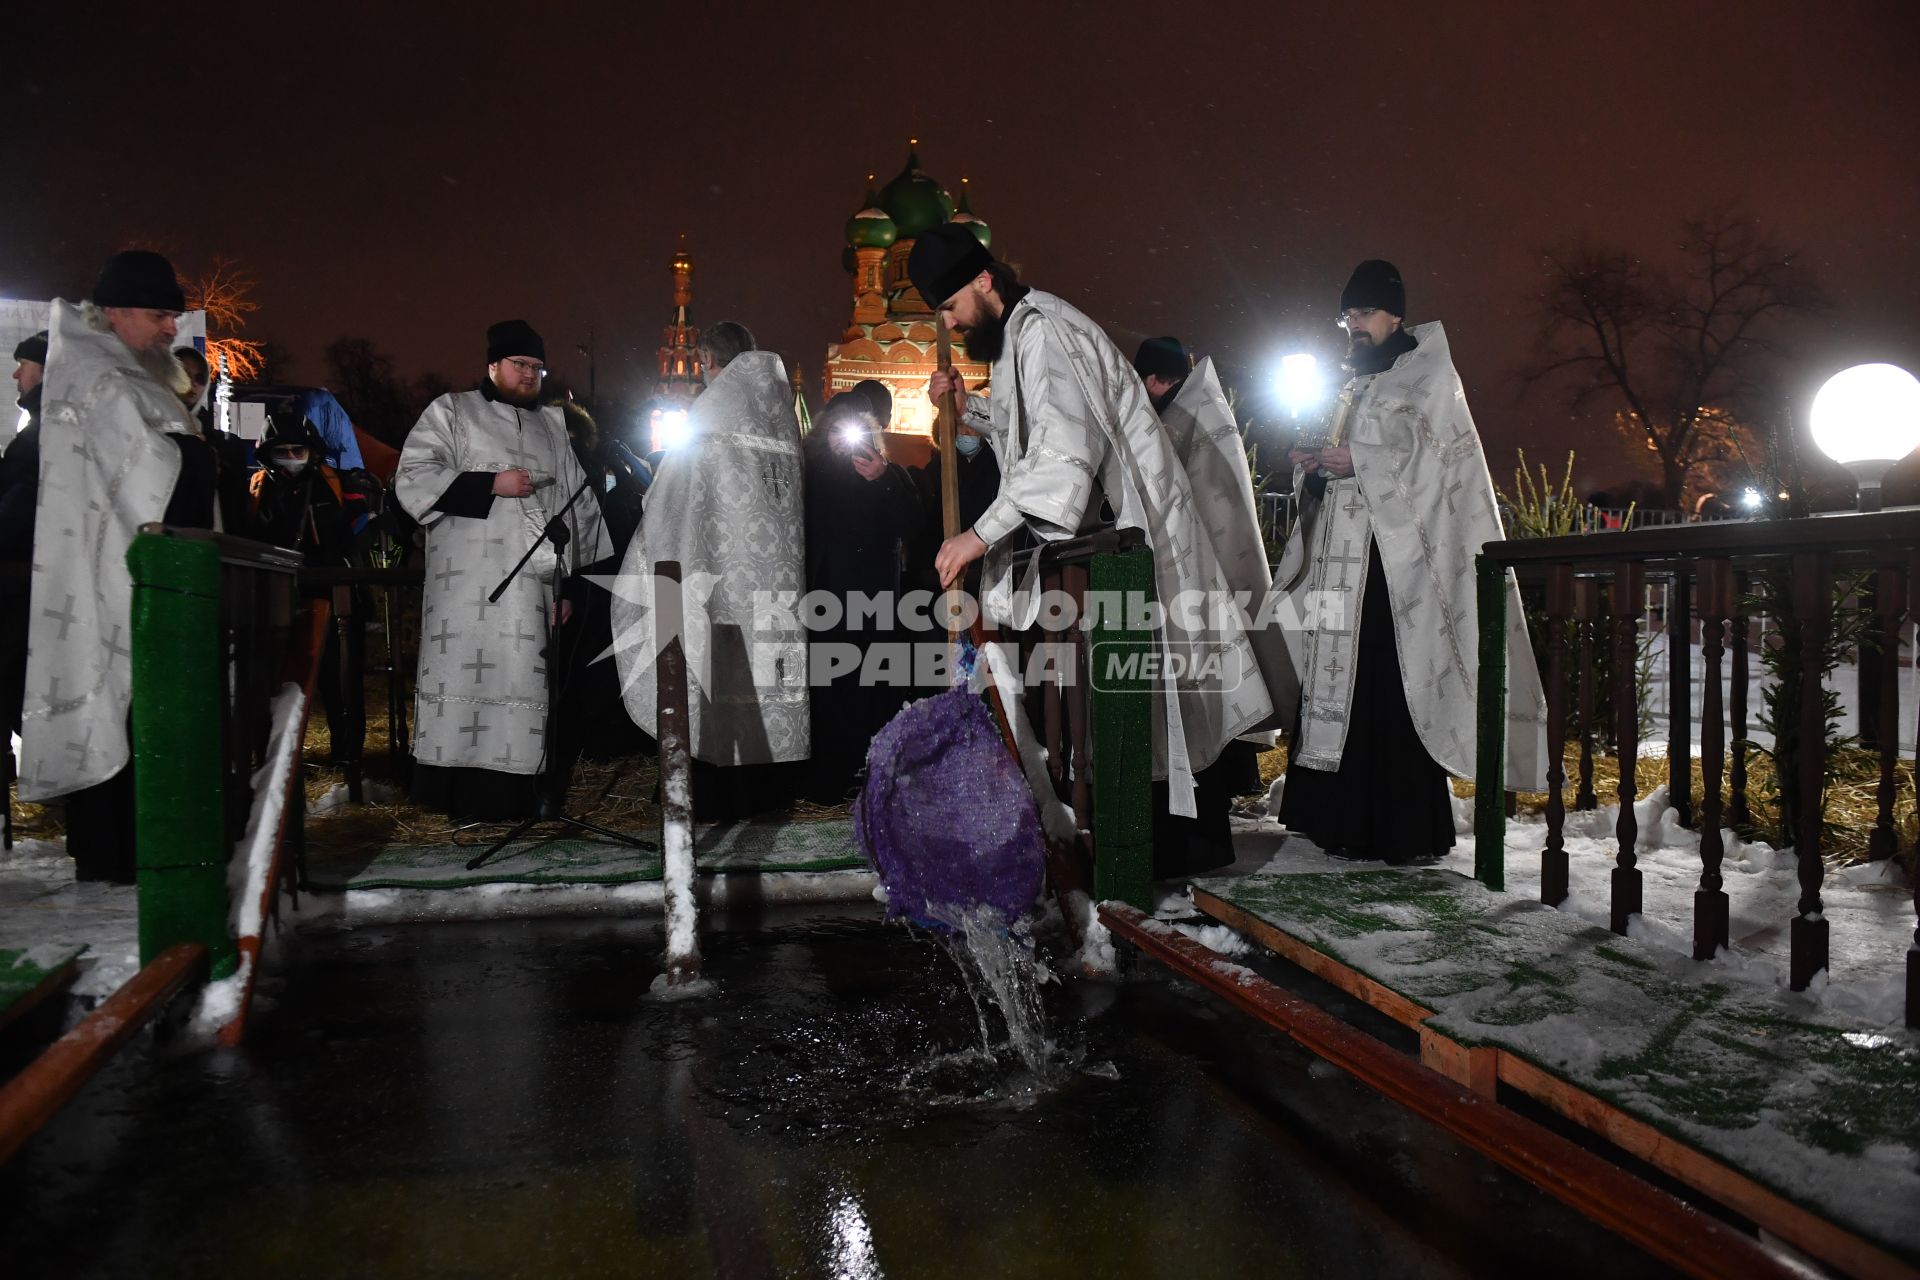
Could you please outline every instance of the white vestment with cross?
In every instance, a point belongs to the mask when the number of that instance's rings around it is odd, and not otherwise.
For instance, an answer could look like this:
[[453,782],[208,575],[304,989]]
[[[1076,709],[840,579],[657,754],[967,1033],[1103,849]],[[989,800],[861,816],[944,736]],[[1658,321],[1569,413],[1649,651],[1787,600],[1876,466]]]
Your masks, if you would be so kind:
[[972,529],[990,548],[983,562],[983,614],[992,622],[1017,631],[1033,624],[1040,602],[1037,552],[1016,566],[1010,537],[1022,524],[1042,541],[1063,540],[1102,524],[1103,501],[1117,528],[1141,530],[1151,552],[1156,601],[1167,610],[1153,636],[1162,661],[1153,699],[1153,777],[1168,781],[1171,813],[1194,816],[1193,774],[1212,764],[1235,736],[1269,725],[1274,706],[1243,622],[1232,608],[1232,584],[1204,508],[1216,495],[1200,495],[1135,371],[1093,320],[1055,295],[1032,289],[1007,313],[1005,344],[993,367],[992,396],[968,396],[968,421],[987,434],[1001,468],[1000,492]]
[[[563,557],[546,541],[496,604],[486,599],[585,479],[567,439],[560,408],[522,409],[473,391],[443,395],[429,406],[406,440],[395,478],[395,497],[426,530],[426,556],[415,716],[415,756],[424,764],[532,775],[543,770],[548,717],[548,612],[562,578],[607,555],[598,500],[592,492],[581,494],[564,517],[571,535]],[[457,516],[433,508],[462,472],[495,472],[513,468],[528,469],[538,487],[526,498],[495,497],[485,518]]]
[[[1343,757],[1357,657],[1358,633],[1371,547],[1378,546],[1394,620],[1392,638],[1411,720],[1428,754],[1452,775],[1473,776],[1476,766],[1478,662],[1475,556],[1486,543],[1503,538],[1492,482],[1442,326],[1432,322],[1408,329],[1419,344],[1383,373],[1357,378],[1347,434],[1355,475],[1329,481],[1320,500],[1304,502],[1275,574],[1275,591],[1285,595],[1266,612],[1295,622],[1285,633],[1303,684],[1299,740],[1291,744],[1290,759],[1314,770],[1337,771]],[[1545,701],[1516,586],[1508,575],[1508,644],[1507,787],[1534,792],[1545,788]]]
[[[735,356],[693,403],[689,413],[687,442],[665,455],[647,494],[645,520],[629,545],[619,576],[612,585],[613,650],[626,707],[637,726],[658,735],[658,660],[670,639],[680,637],[686,662],[690,753],[695,760],[722,767],[803,761],[811,756],[808,647],[797,606],[805,585],[805,535],[800,438],[791,384],[783,362],[772,352],[751,351]],[[677,618],[656,599],[656,571],[662,562],[679,563],[683,582]]]
[[42,407],[40,484],[36,509],[19,789],[22,800],[45,801],[98,784],[118,774],[129,760],[128,720],[131,692],[131,579],[125,556],[141,524],[162,521],[180,468],[180,452],[168,434],[196,434],[180,400],[139,366],[132,352],[112,333],[91,327],[78,305],[54,302]]

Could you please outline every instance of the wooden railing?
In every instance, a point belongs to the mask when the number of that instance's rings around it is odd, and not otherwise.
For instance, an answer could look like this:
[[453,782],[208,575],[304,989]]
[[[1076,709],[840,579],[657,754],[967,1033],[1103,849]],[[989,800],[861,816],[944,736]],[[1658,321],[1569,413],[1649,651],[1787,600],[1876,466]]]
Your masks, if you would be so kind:
[[[1897,852],[1900,636],[1920,573],[1920,508],[1781,521],[1715,522],[1617,533],[1489,543],[1480,559],[1481,699],[1476,814],[1476,875],[1498,888],[1503,881],[1505,811],[1501,779],[1506,725],[1506,570],[1513,569],[1523,585],[1545,590],[1548,789],[1541,897],[1552,906],[1565,899],[1568,882],[1563,765],[1571,720],[1578,725],[1579,771],[1575,807],[1591,807],[1595,719],[1594,656],[1606,652],[1620,806],[1611,893],[1612,928],[1622,934],[1642,903],[1634,807],[1640,777],[1637,640],[1649,578],[1668,582],[1665,629],[1669,645],[1667,778],[1671,803],[1683,824],[1700,826],[1702,873],[1695,899],[1694,955],[1703,960],[1728,943],[1728,901],[1724,886],[1722,826],[1747,824],[1748,638],[1744,585],[1763,570],[1789,574],[1790,618],[1799,638],[1800,699],[1793,711],[1799,743],[1792,776],[1777,780],[1793,802],[1800,897],[1790,925],[1789,985],[1803,991],[1828,964],[1828,926],[1822,903],[1826,760],[1825,655],[1841,575],[1864,574],[1873,586],[1875,649],[1860,656],[1878,669],[1872,686],[1880,776],[1870,854],[1885,858]],[[1703,788],[1696,817],[1693,793],[1690,634],[1697,613],[1705,662],[1699,750]],[[1920,926],[1907,955],[1906,1021],[1920,1027]],[[1722,701],[1723,662],[1731,665],[1728,700]],[[1731,746],[1731,804],[1724,795]]]
[[[1089,601],[1134,596],[1151,601],[1154,591],[1151,555],[1137,531],[1107,529],[1042,547],[1037,589],[1071,599],[1074,623],[1062,631],[1042,627],[985,637],[1010,643],[1017,656],[1024,716],[1045,756],[1047,780],[1057,799],[1071,809],[1076,835],[1069,849],[1056,841],[1050,851],[1050,875],[1057,891],[1089,890],[1094,901],[1119,900],[1145,908],[1150,902],[1152,847],[1151,771],[1153,754],[1150,685],[1145,679],[1096,677],[1095,661],[1106,651],[1149,648],[1152,633],[1128,631],[1125,618],[1104,610],[1088,622]],[[1042,646],[1052,646],[1050,662],[1033,663]],[[1046,674],[1037,683],[1023,683],[1030,667]]]

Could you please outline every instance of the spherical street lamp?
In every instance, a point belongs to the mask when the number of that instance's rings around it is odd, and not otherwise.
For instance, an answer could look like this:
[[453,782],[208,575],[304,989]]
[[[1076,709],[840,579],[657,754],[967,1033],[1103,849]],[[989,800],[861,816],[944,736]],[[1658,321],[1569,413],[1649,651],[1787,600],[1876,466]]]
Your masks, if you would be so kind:
[[1831,377],[1816,395],[1811,408],[1811,427],[1815,444],[1830,458],[1848,469],[1856,477],[1859,510],[1876,512],[1881,506],[1881,480],[1888,469],[1920,445],[1920,382],[1909,372],[1889,363],[1856,365]]

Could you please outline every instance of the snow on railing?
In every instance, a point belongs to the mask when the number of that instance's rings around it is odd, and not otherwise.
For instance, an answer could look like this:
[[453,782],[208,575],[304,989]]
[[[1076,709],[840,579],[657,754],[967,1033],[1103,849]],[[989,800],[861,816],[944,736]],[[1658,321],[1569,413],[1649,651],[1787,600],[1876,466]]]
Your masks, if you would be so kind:
[[[1695,825],[1692,767],[1697,741],[1704,785],[1700,808],[1702,874],[1695,904],[1694,955],[1703,961],[1728,945],[1729,909],[1722,876],[1723,822],[1737,830],[1751,821],[1746,774],[1750,707],[1760,693],[1749,658],[1757,644],[1791,641],[1784,658],[1801,687],[1797,705],[1778,712],[1793,716],[1797,746],[1778,783],[1798,862],[1801,897],[1790,925],[1790,986],[1804,991],[1828,965],[1828,925],[1821,904],[1828,728],[1826,667],[1836,620],[1836,583],[1856,573],[1867,583],[1866,647],[1854,646],[1852,722],[1880,762],[1869,856],[1887,859],[1900,848],[1893,806],[1901,788],[1902,692],[1914,692],[1913,673],[1901,656],[1920,559],[1920,508],[1781,521],[1723,522],[1635,530],[1600,539],[1582,535],[1488,543],[1480,560],[1481,637],[1505,635],[1506,572],[1514,569],[1523,585],[1545,589],[1548,790],[1541,900],[1556,906],[1567,896],[1564,759],[1570,741],[1579,747],[1576,808],[1594,808],[1593,750],[1609,728],[1619,772],[1619,849],[1612,879],[1612,928],[1622,934],[1641,909],[1641,880],[1635,857],[1640,741],[1651,720],[1641,702],[1642,672],[1663,649],[1656,685],[1665,685],[1668,790],[1680,823]],[[1479,770],[1476,804],[1476,874],[1497,889],[1503,880],[1506,649],[1482,645]],[[1750,585],[1767,572],[1790,613],[1769,627],[1750,607]],[[1920,927],[1907,960],[1906,1021],[1920,1027]],[[1722,804],[1728,745],[1732,745],[1730,803]],[[1694,656],[1695,613],[1700,636],[1698,681]],[[1848,680],[1835,681],[1843,708]]]

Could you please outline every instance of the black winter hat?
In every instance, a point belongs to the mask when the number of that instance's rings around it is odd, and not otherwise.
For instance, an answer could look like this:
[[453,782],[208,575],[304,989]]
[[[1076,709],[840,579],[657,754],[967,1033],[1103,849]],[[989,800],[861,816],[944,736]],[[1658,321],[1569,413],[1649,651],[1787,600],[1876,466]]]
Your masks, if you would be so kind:
[[263,456],[277,446],[305,445],[315,461],[323,460],[326,452],[325,443],[317,428],[298,405],[282,404],[269,407],[267,424],[257,449]]
[[127,250],[108,258],[93,289],[92,300],[97,306],[153,309],[179,313],[186,311],[185,297],[172,265],[163,255],[145,250]]
[[1378,308],[1402,319],[1406,314],[1406,300],[1405,287],[1398,269],[1390,262],[1375,259],[1363,261],[1355,269],[1341,294],[1339,308],[1343,312],[1352,308]]
[[498,322],[487,329],[487,363],[492,364],[511,357],[530,357],[545,362],[544,343],[539,333],[523,320],[516,319]]
[[47,330],[42,330],[21,341],[13,350],[13,358],[17,361],[30,361],[44,365],[48,359],[49,337]]
[[1143,380],[1149,376],[1156,376],[1169,381],[1178,381],[1187,377],[1192,371],[1191,361],[1182,343],[1175,336],[1152,337],[1143,341],[1137,351],[1133,363],[1134,370]]
[[964,224],[947,223],[933,228],[917,237],[909,256],[908,273],[915,288],[929,306],[936,309],[963,288],[996,260]]
[[884,429],[892,420],[893,396],[886,384],[875,379],[864,379],[849,390],[851,394],[862,397],[868,409]]

